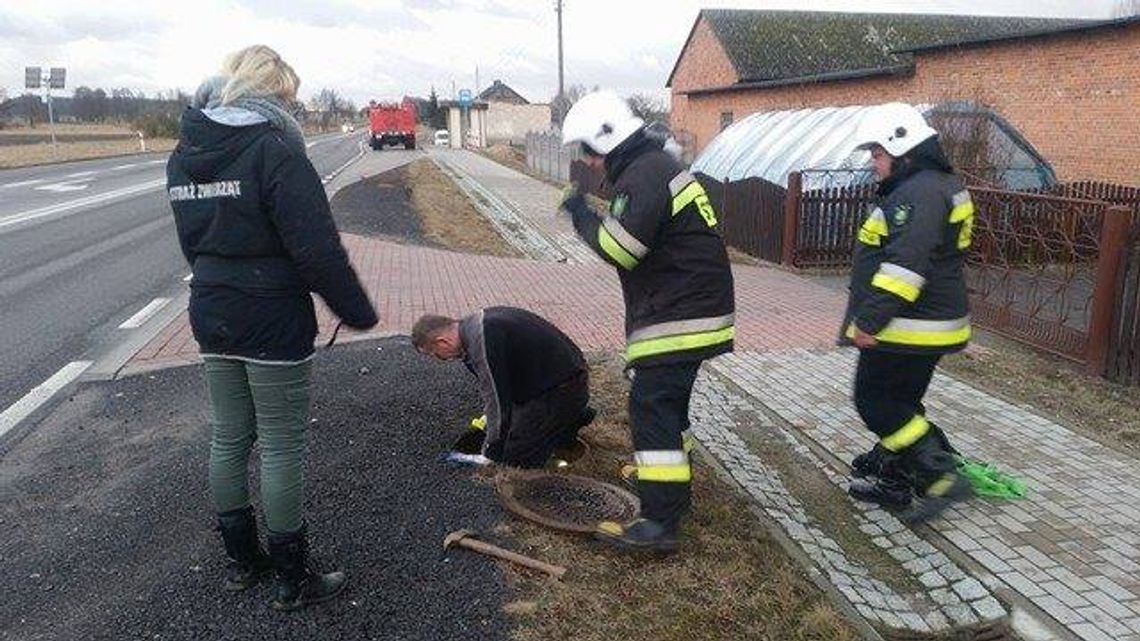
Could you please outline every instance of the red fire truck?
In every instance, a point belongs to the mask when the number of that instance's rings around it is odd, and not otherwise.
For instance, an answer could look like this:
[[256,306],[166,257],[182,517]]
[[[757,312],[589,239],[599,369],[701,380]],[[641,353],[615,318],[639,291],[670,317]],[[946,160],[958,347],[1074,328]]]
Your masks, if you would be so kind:
[[416,145],[415,137],[416,115],[416,108],[414,103],[408,99],[401,103],[371,103],[369,111],[370,135],[370,145],[373,150],[381,150],[384,146],[402,144],[405,149],[414,149]]

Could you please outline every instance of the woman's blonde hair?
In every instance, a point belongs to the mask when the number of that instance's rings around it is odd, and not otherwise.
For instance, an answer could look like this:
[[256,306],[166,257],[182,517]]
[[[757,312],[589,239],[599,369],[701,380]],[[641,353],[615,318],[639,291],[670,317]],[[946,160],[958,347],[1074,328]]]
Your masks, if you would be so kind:
[[277,52],[265,45],[254,45],[228,55],[223,64],[222,73],[229,78],[221,94],[221,105],[227,105],[243,97],[274,96],[286,102],[294,101],[301,81],[292,67],[283,60]]

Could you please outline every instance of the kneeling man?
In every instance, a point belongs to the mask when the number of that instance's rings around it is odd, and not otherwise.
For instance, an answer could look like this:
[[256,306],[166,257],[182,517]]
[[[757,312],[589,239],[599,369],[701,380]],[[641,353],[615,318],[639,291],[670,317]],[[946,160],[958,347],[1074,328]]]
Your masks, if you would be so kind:
[[579,430],[594,418],[594,410],[589,408],[588,373],[582,352],[572,340],[547,320],[526,310],[509,307],[489,307],[459,320],[437,315],[424,315],[412,327],[412,342],[419,352],[444,360],[462,359],[467,368],[477,377],[484,404],[485,437],[481,453],[493,462],[521,468],[541,468],[554,451],[573,447]]

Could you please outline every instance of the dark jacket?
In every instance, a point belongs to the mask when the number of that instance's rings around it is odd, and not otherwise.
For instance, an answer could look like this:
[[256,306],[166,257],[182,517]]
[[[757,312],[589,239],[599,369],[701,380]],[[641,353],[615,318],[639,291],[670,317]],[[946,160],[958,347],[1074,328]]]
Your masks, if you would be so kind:
[[312,356],[317,327],[311,291],[320,295],[336,315],[351,327],[368,328],[378,323],[376,315],[341,245],[320,179],[305,154],[287,146],[281,134],[265,123],[243,126],[227,126],[209,119],[201,110],[189,108],[183,113],[179,143],[167,163],[168,189],[181,248],[193,271],[189,309],[191,328],[203,354],[272,362],[295,362]]
[[960,179],[940,163],[919,162],[901,175],[884,182],[877,205],[869,211],[858,233],[847,310],[844,322],[844,342],[853,337],[855,326],[878,339],[877,349],[905,353],[946,353],[959,350],[967,344],[971,333],[964,266],[973,228],[974,206]]
[[484,455],[493,460],[500,461],[506,442],[511,437],[510,432],[512,409],[540,396],[584,373],[586,366],[583,354],[574,342],[555,326],[543,318],[526,310],[509,307],[490,307],[459,321],[459,333],[464,351],[463,362],[478,379],[484,404],[486,438],[483,447]]
[[603,258],[618,268],[625,304],[628,366],[637,366],[700,361],[732,350],[735,332],[733,279],[724,243],[717,229],[718,218],[701,184],[662,149],[660,141],[645,135],[642,129],[606,156],[606,171],[615,191],[609,213],[601,217],[589,208],[581,194],[573,196],[562,205],[572,213],[576,233]]

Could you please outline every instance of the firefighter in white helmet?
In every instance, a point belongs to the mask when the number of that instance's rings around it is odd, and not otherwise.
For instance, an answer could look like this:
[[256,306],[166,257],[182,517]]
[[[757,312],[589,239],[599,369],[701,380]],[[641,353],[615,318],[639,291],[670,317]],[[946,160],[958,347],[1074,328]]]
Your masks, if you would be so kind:
[[633,382],[628,401],[642,514],[630,523],[603,522],[596,533],[598,539],[629,549],[671,552],[676,549],[679,523],[689,507],[691,472],[685,435],[692,389],[701,361],[732,350],[735,331],[733,281],[716,214],[701,184],[663,149],[663,138],[647,133],[642,120],[634,116],[626,102],[612,92],[600,91],[582,97],[569,111],[563,123],[563,144],[579,146],[587,163],[604,170],[614,194],[608,212],[594,212],[574,188],[560,206],[572,215],[575,229],[584,242],[618,270],[625,302],[626,360]]
[[858,232],[843,339],[860,349],[854,388],[854,403],[864,423],[879,439],[874,449],[853,461],[854,476],[875,476],[875,482],[853,482],[848,491],[854,498],[902,511],[904,520],[916,522],[932,517],[951,503],[970,495],[970,483],[956,473],[955,453],[943,432],[927,419],[922,400],[941,356],[965,348],[971,333],[963,268],[973,227],[975,205],[944,154],[936,132],[917,109],[904,103],[890,103],[870,109],[858,129],[859,148],[869,150],[878,183],[877,204],[869,211]]

